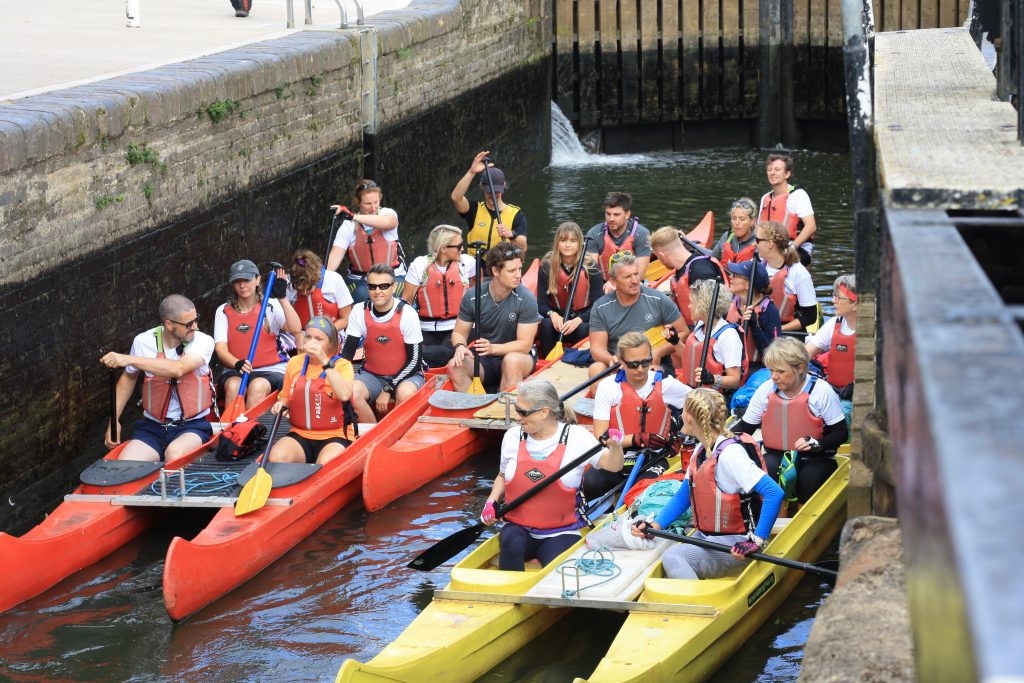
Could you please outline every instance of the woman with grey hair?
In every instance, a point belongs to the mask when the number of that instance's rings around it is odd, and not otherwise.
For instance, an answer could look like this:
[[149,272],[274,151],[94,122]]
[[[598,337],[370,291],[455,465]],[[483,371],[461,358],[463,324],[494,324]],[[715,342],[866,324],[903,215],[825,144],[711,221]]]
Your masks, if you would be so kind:
[[852,399],[857,319],[857,304],[858,298],[855,275],[841,275],[835,280],[832,300],[835,307],[836,316],[830,319],[814,334],[807,339],[806,349],[811,359],[818,358],[826,370],[826,379],[839,394],[841,399],[848,400]]
[[[497,521],[495,505],[505,499],[515,499],[571,461],[598,445],[597,439],[586,429],[576,424],[573,412],[560,401],[555,387],[549,381],[537,379],[521,382],[513,405],[521,426],[507,430],[502,442],[499,470],[481,515],[481,520],[489,525]],[[585,525],[579,511],[582,502],[579,491],[587,465],[610,471],[619,471],[623,464],[621,434],[608,438],[607,447],[504,516],[505,523],[500,533],[499,569],[503,570],[524,571],[526,561],[536,558],[544,566],[581,539],[579,529]]]
[[427,240],[428,254],[414,259],[407,269],[402,297],[406,302],[415,306],[419,314],[423,338],[422,350],[424,359],[430,367],[444,367],[454,354],[451,338],[462,298],[476,272],[475,260],[466,253],[462,230],[452,225],[442,224],[435,227],[430,233]]
[[765,353],[764,364],[771,372],[771,380],[762,383],[754,393],[740,422],[732,427],[732,431],[753,434],[760,426],[765,450],[765,461],[769,475],[776,478],[785,451],[797,451],[797,498],[802,505],[824,483],[836,468],[834,456],[840,445],[847,441],[849,433],[839,398],[829,384],[808,373],[809,357],[803,343],[790,337],[781,337],[774,340]]

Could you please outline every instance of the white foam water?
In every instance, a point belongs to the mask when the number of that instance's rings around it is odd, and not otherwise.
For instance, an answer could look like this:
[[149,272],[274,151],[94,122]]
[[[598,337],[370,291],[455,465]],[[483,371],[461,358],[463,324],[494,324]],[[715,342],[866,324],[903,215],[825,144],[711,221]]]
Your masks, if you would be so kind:
[[626,165],[643,163],[651,160],[649,156],[635,154],[611,155],[589,153],[578,138],[572,124],[553,100],[551,106],[552,137],[551,166],[561,167],[570,166],[617,165]]

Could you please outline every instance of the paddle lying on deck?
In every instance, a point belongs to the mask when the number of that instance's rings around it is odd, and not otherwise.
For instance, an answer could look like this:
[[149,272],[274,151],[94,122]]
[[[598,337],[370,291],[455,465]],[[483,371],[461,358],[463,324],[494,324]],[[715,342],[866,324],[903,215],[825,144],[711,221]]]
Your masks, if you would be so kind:
[[[573,275],[573,280],[568,299],[562,317],[562,328],[567,323],[572,312],[572,306],[581,275],[586,270],[584,266],[587,250],[586,248],[588,243],[586,236],[579,255],[580,257],[579,262]],[[555,345],[546,357],[546,360],[555,361],[564,354],[562,342],[565,334],[564,329],[559,331],[558,339]],[[556,273],[549,273],[549,278],[556,277]],[[544,293],[537,293],[541,295]]]
[[[450,559],[474,542],[488,526],[482,521],[459,531],[438,542],[423,552],[408,564],[408,568],[429,571]],[[496,517],[501,518],[508,512],[523,504],[606,447],[602,444],[598,444],[571,461],[549,476],[545,478],[521,495],[507,503],[496,505]]]
[[240,479],[248,475],[250,469],[255,468],[255,471],[239,493],[235,506],[235,515],[240,516],[261,508],[266,504],[273,485],[273,480],[265,468],[277,432],[285,409],[282,409],[276,416],[269,435],[266,448],[258,461],[250,465],[239,475]]
[[[836,571],[821,564],[806,563],[773,556],[758,552],[745,556],[752,560],[759,560],[789,568],[801,570],[824,579],[834,585],[838,575]],[[731,553],[731,546],[713,542],[705,539],[691,537],[648,527],[645,533],[661,538],[691,544],[706,549],[726,553]]]
[[[264,324],[268,304],[277,273],[272,269],[268,276],[265,291],[247,358],[250,368],[254,359],[257,346]],[[223,422],[233,422],[245,412],[245,396],[251,375],[251,370],[243,373],[236,397],[232,404],[224,413]]]

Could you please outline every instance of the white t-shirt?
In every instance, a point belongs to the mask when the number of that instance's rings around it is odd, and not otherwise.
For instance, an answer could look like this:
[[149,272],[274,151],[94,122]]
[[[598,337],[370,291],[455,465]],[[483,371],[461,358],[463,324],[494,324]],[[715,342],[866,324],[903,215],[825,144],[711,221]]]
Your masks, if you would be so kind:
[[[322,289],[322,296],[328,302],[336,304],[341,309],[354,303],[349,289],[342,276],[334,271],[325,271]],[[295,306],[299,295],[289,282],[287,290],[287,300]],[[307,310],[308,318],[313,316],[312,310]],[[298,311],[301,317],[302,312]]]
[[[601,381],[598,385],[595,395],[593,419],[609,421],[611,414],[611,409],[622,402],[622,391],[620,383],[615,381],[614,375]],[[691,391],[691,387],[683,384],[675,378],[670,376],[665,376],[662,380],[662,397],[665,404],[682,410],[686,395]],[[647,382],[637,393],[641,399],[646,399],[654,389],[655,371],[649,371]]]
[[[796,294],[798,306],[804,307],[817,306],[817,301],[813,281],[810,274],[804,266],[799,262],[790,266],[784,282],[784,293],[789,294]],[[774,268],[765,264],[769,278],[773,277],[782,268]]]
[[[197,330],[193,340],[185,347],[183,355],[191,355],[200,356],[205,364],[198,369],[199,376],[207,376],[211,373],[209,365],[214,351],[214,339],[208,335]],[[158,350],[156,336],[151,329],[137,335],[134,340],[129,355],[145,358],[156,358]],[[172,391],[170,395],[166,417],[168,421],[181,419],[182,413],[177,393]],[[164,346],[164,357],[169,360],[176,360],[180,358],[175,348]],[[140,370],[130,365],[124,369],[129,374],[137,374]],[[145,416],[153,420],[160,421],[148,411],[144,411]],[[210,411],[206,410],[195,418],[203,417]],[[153,373],[145,372],[146,376],[153,377]]]
[[[434,261],[431,257],[425,255],[415,258],[409,266],[405,276],[405,282],[407,287],[411,286],[418,287],[422,286],[426,278],[427,267]],[[467,254],[461,254],[459,261],[459,273],[464,286],[468,288],[470,280],[476,275],[476,266],[475,259]],[[422,329],[428,331],[449,331],[454,330],[456,318],[445,321],[431,321],[421,320]],[[458,309],[457,305],[454,310]]]
[[[715,473],[716,486],[725,494],[750,493],[765,474],[763,470],[751,460],[743,446],[738,443],[732,443],[724,448],[719,455]],[[726,436],[719,436],[715,443],[716,448]],[[689,471],[686,478],[689,479]]]
[[[398,300],[394,300],[394,305],[388,313],[379,317],[372,311],[372,302],[361,302],[354,307],[349,317],[349,321],[345,337],[365,338],[367,332],[366,327],[364,309],[369,306],[374,320],[381,323],[386,323],[392,320],[399,305]],[[405,343],[411,344],[422,343],[423,339],[419,318],[412,306],[405,304],[402,308],[402,315],[399,325]]]
[[[845,416],[838,396],[827,381],[818,379],[814,385],[809,397],[808,406],[812,414],[821,418],[826,425],[833,425],[845,420]],[[772,381],[766,381],[759,386],[753,395],[747,409],[742,418],[744,422],[753,425],[761,424],[771,391],[776,391],[781,397],[786,398]],[[803,388],[804,392],[812,378],[808,377]]]
[[[743,342],[737,329],[733,327],[721,333],[715,341],[712,351],[712,357],[726,368],[741,368],[744,352]],[[698,321],[692,333],[698,342],[704,342],[704,321]],[[728,325],[727,321],[719,318],[714,327],[715,332]]]
[[[276,336],[280,333],[286,323],[284,309],[272,299],[268,301],[265,319],[270,333]],[[228,319],[224,309],[229,305],[226,303],[217,308],[214,319],[214,333],[213,338],[215,343],[228,343]],[[253,369],[263,372],[275,372],[283,374],[285,372],[286,362],[282,361],[275,364]],[[261,334],[267,334],[266,326]]]
[[[499,468],[499,472],[503,474],[506,482],[511,481],[516,472],[518,451],[522,435],[522,427],[515,427],[506,431],[502,441]],[[597,439],[584,427],[577,425],[571,425],[569,431],[566,447],[559,468],[564,466],[598,444]],[[529,436],[526,440],[527,450],[531,457],[538,460],[546,458],[558,444],[565,423],[558,422],[554,435],[547,439],[537,440]],[[603,451],[598,451],[595,455],[562,477],[560,481],[566,488],[577,488],[581,485],[584,471],[587,465],[597,467]]]
[[[810,336],[807,341],[823,351],[829,351],[836,323],[838,316],[835,316],[824,323],[819,331]],[[855,335],[855,330],[849,327],[848,322],[844,317],[841,327],[841,333],[848,335]]]
[[[355,241],[355,234],[356,224],[351,220],[345,220],[339,228],[332,246],[340,247],[346,254]],[[395,228],[382,231],[374,229],[374,233],[383,235],[388,242],[399,242],[397,224]],[[397,278],[402,278],[405,273],[405,265],[399,252],[399,264],[395,269]],[[390,208],[381,207],[376,215],[393,215],[397,221],[397,212]],[[350,272],[350,276],[361,279],[365,277]],[[364,230],[361,226],[357,229]]]

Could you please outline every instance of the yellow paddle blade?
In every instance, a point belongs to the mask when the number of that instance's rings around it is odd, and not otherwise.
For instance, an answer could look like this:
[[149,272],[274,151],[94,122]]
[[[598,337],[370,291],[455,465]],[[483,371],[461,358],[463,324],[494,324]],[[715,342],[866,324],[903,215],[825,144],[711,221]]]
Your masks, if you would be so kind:
[[653,282],[660,279],[670,271],[662,262],[654,260],[649,263],[644,275],[644,279],[649,282]]
[[653,348],[667,341],[664,335],[663,327],[659,326],[655,326],[645,331],[645,335]]
[[481,395],[486,393],[486,392],[479,377],[474,377],[472,381],[471,385],[467,393],[472,394],[476,394]]
[[267,503],[272,487],[272,478],[263,467],[259,467],[254,476],[245,485],[240,493],[235,505],[235,515],[240,516],[261,508]]
[[557,342],[554,348],[549,353],[546,357],[546,360],[554,362],[564,354],[563,347],[561,342]]

